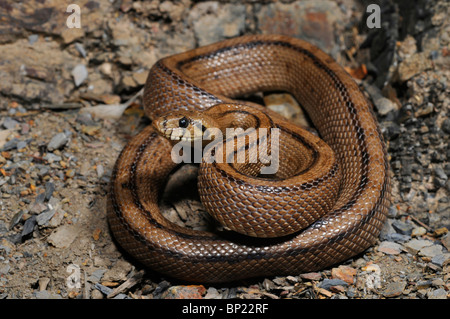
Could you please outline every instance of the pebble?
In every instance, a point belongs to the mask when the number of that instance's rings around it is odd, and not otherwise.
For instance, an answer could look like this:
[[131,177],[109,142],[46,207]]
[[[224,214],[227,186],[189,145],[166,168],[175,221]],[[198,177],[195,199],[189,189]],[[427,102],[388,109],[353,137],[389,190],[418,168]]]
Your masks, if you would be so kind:
[[449,251],[450,251],[450,233],[447,233],[446,235],[441,238],[441,242],[444,247]]
[[[98,195],[93,181],[110,174],[112,162],[99,150],[98,154],[85,156],[83,147],[92,147],[86,141],[112,146],[115,152],[122,150],[124,139],[103,136],[105,127],[110,128],[112,124],[80,114],[80,119],[73,120],[76,109],[58,114],[65,122],[43,112],[26,118],[20,115],[48,104],[81,107],[87,100],[97,103],[116,104],[133,92],[120,90],[137,88],[145,82],[147,71],[159,57],[239,34],[280,30],[307,39],[316,34],[320,46],[331,49],[334,41],[329,28],[341,19],[342,12],[350,17],[353,9],[348,4],[328,5],[326,1],[316,4],[298,1],[231,3],[187,1],[177,3],[169,1],[134,1],[124,0],[122,12],[108,32],[98,26],[108,22],[117,9],[106,4],[104,17],[95,14],[96,1],[89,1],[81,30],[62,30],[62,48],[52,36],[52,25],[64,25],[64,15],[49,23],[45,22],[27,31],[31,35],[15,42],[7,41],[0,45],[0,50],[13,45],[21,55],[8,53],[5,58],[10,64],[0,65],[3,76],[0,94],[5,97],[0,103],[4,116],[0,116],[0,154],[0,201],[7,223],[0,221],[0,266],[0,285],[13,285],[37,274],[48,274],[49,268],[38,249],[44,247],[52,262],[58,262],[62,250],[50,246],[69,247],[71,255],[81,260],[94,260],[88,281],[98,285],[91,292],[91,297],[100,299],[111,293],[111,289],[99,283],[107,272],[113,285],[130,277],[130,265],[118,266],[118,254],[113,244],[103,245],[108,236],[96,237],[95,248],[77,249],[83,243],[76,221],[86,221],[87,210],[77,207],[88,203],[74,201],[70,196],[83,195],[85,199]],[[197,297],[212,298],[242,298],[241,291],[254,291],[244,296],[263,298],[283,297],[356,298],[394,298],[403,295],[413,298],[448,298],[449,285],[448,280],[450,236],[444,232],[432,233],[403,218],[410,214],[437,230],[447,216],[449,201],[438,201],[440,192],[450,191],[447,136],[450,132],[450,119],[445,111],[448,107],[448,77],[440,71],[442,58],[448,56],[448,50],[435,45],[429,35],[438,30],[427,24],[421,33],[425,37],[416,44],[413,36],[402,42],[398,63],[393,65],[401,81],[410,78],[403,86],[409,93],[396,97],[376,88],[378,95],[371,95],[389,151],[393,171],[393,204],[389,211],[390,223],[378,246],[351,263],[352,267],[342,265],[325,271],[267,279],[252,288],[198,288],[190,286],[174,286],[165,281],[158,284],[146,280],[149,296],[160,297],[179,296],[190,291]],[[57,121],[76,131],[71,144],[67,131],[54,146],[39,138],[47,127],[42,124],[42,117],[52,125]],[[60,287],[56,281],[48,285],[45,278],[40,278],[37,293],[36,279],[19,293],[38,298],[52,298]],[[97,97],[107,93],[115,97],[96,100],[84,99],[83,94],[94,90]],[[124,13],[131,9],[144,17],[152,17],[137,23]],[[421,72],[431,58],[435,66],[433,72]],[[448,40],[448,32],[437,32],[436,42]],[[21,96],[21,104],[9,108],[8,100]],[[101,50],[104,43],[122,46],[116,50]],[[62,148],[80,158],[78,163],[69,156],[57,150]],[[21,245],[24,235],[37,235],[25,245]],[[152,32],[151,45],[143,36],[149,28]],[[125,88],[120,88],[118,73],[124,76]],[[144,48],[150,59],[140,58]],[[173,21],[179,21],[184,26],[181,31]],[[7,289],[0,299],[12,296]],[[391,278],[402,278],[400,282],[390,283]],[[50,236],[48,227],[58,227]],[[61,103],[76,98],[80,102]],[[446,15],[440,12],[441,19],[444,24]],[[60,208],[66,203],[67,213]],[[10,288],[17,297],[17,289]],[[99,74],[92,73],[97,66]],[[332,13],[330,8],[340,9]]]
[[87,56],[86,50],[84,48],[82,44],[77,42],[76,44],[75,42],[75,47],[79,53],[80,53],[83,58],[86,58]]
[[104,170],[103,165],[100,164],[96,166],[97,175],[100,179],[104,174]]
[[433,245],[433,242],[428,240],[418,239],[414,239],[404,244],[405,249],[409,252],[414,255],[418,254],[420,250],[426,247]]
[[104,298],[103,293],[99,290],[93,290],[91,293],[91,298],[94,299],[102,299]]
[[400,82],[404,82],[423,71],[424,71],[433,67],[431,60],[429,60],[426,52],[419,52],[421,53],[416,53],[405,59],[399,64],[398,69],[398,74]]
[[102,279],[104,281],[110,281],[114,282],[119,281],[125,281],[127,278],[128,273],[132,270],[132,265],[129,263],[123,260],[118,260],[114,266],[112,268],[105,272]]
[[353,284],[355,280],[355,277],[357,273],[357,270],[351,267],[343,265],[340,266],[332,269],[332,278],[335,279],[339,279],[344,281],[349,284]]
[[21,141],[20,140],[16,138],[12,138],[12,139],[6,142],[3,146],[2,151],[9,151],[17,148],[17,144]]
[[33,215],[25,221],[21,234],[22,237],[24,237],[32,233],[36,224],[36,217],[37,216]]
[[412,237],[419,237],[426,234],[427,232],[427,230],[423,227],[416,227],[418,228],[414,228],[411,234]]
[[87,79],[88,75],[88,71],[85,65],[83,64],[77,64],[72,71],[72,75],[74,80],[74,82],[77,87],[79,86]]
[[425,247],[421,249],[420,248],[419,255],[422,256],[429,257],[431,258],[436,256],[442,254],[442,249],[444,248],[440,245],[432,245],[430,246]]
[[442,288],[440,288],[438,289],[429,291],[427,294],[427,297],[430,299],[447,299],[449,298],[448,294],[446,290]]
[[331,287],[336,286],[341,286],[345,287],[348,286],[348,283],[343,280],[339,279],[324,279],[320,284],[319,286],[320,288],[330,290]]
[[47,148],[49,151],[53,151],[53,150],[62,148],[65,144],[66,145],[69,140],[69,138],[64,131],[53,136],[49,143],[47,144]]
[[32,34],[28,36],[28,40],[30,45],[32,45],[38,40],[39,36],[38,34]]
[[93,272],[88,278],[89,281],[93,283],[95,283],[99,282],[102,278],[104,274],[107,270],[105,269],[98,269],[94,271]]
[[60,227],[50,235],[47,239],[49,243],[58,248],[68,248],[77,237],[81,230],[82,229],[77,226],[68,224],[70,225],[64,225]]
[[450,134],[450,118],[446,118],[442,123],[441,128],[445,133]]
[[204,299],[222,299],[222,296],[217,289],[213,287],[209,287],[207,291],[205,297],[204,295]]
[[[105,286],[98,283],[97,282],[94,286],[96,289],[105,295],[108,295],[113,292],[113,289],[110,288]],[[111,299],[131,299],[131,298],[124,294],[120,293]],[[100,299],[99,297],[98,299]]]
[[38,291],[34,293],[35,298],[38,299],[63,299],[61,295],[59,294],[53,294],[47,291],[48,290],[44,290],[42,291]]
[[162,294],[161,299],[202,299],[203,294],[206,292],[206,288],[204,286],[200,285],[191,285],[189,286],[174,286],[170,287]]
[[3,127],[8,130],[13,129],[14,129],[19,126],[20,123],[19,122],[15,120],[10,117],[5,117],[2,124]]
[[412,232],[414,228],[414,225],[410,224],[411,223],[404,222],[400,220],[394,220],[392,223],[392,227],[399,233],[405,235],[411,236]]
[[382,295],[387,298],[391,298],[400,296],[403,292],[406,286],[406,282],[402,281],[398,281],[400,282],[392,282],[388,284],[382,292]]
[[300,274],[300,278],[308,280],[315,280],[317,281],[322,279],[322,274],[318,272],[310,272],[312,273],[308,273]]
[[48,209],[40,214],[36,217],[36,221],[39,226],[43,226],[46,225],[55,214],[56,210],[54,209]]
[[397,255],[401,253],[403,249],[403,246],[394,242],[384,241],[380,243],[380,244],[378,247],[378,251],[391,255]]
[[11,268],[12,267],[8,264],[0,264],[0,273],[1,275],[5,275],[8,274],[8,273]]

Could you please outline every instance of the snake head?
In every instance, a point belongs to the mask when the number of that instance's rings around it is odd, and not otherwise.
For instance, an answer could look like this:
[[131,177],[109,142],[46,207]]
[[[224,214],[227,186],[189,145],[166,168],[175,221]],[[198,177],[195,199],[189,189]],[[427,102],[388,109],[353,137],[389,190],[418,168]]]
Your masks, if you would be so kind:
[[191,142],[198,139],[204,139],[205,132],[210,128],[216,127],[214,120],[198,112],[192,111],[178,111],[161,116],[153,121],[153,125],[160,134],[172,141],[189,141]]

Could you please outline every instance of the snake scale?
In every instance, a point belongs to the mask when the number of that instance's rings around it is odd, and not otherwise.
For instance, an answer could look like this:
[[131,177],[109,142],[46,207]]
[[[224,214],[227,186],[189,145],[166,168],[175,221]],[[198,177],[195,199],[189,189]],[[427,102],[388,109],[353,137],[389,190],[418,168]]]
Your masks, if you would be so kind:
[[[174,224],[163,217],[157,204],[169,175],[178,166],[171,159],[171,142],[149,126],[130,140],[121,153],[114,167],[108,200],[107,215],[112,233],[121,246],[144,265],[169,276],[192,282],[225,282],[251,277],[302,273],[320,270],[346,260],[360,253],[375,243],[385,220],[390,202],[389,166],[383,139],[369,103],[355,82],[332,58],[316,47],[299,39],[278,35],[252,35],[231,39],[161,59],[151,69],[145,86],[143,101],[147,116],[154,121],[162,116],[188,110],[201,113],[221,104],[237,104],[235,99],[255,92],[284,91],[291,93],[307,112],[323,142],[307,142],[301,130],[288,121],[276,116],[272,117],[273,125],[281,130],[280,169],[285,176],[272,179],[261,178],[240,173],[230,164],[201,164],[199,172],[199,192],[205,208],[231,206],[233,213],[241,212],[240,221],[264,230],[267,226],[266,219],[283,211],[286,219],[278,224],[289,226],[304,217],[306,222],[277,238],[257,238],[225,230],[217,233],[191,230]],[[258,107],[255,118],[273,114]],[[308,146],[315,144],[320,149],[324,143],[325,150],[323,154]],[[309,152],[309,158],[301,158]],[[307,213],[310,209],[319,213]]]

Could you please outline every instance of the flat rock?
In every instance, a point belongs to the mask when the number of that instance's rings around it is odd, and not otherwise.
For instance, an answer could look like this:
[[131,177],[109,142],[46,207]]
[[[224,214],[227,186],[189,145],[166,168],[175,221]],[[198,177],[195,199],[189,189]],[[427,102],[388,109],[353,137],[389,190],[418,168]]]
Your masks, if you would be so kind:
[[421,249],[420,248],[419,254],[420,256],[431,257],[431,258],[436,256],[442,254],[442,251],[443,247],[439,245],[432,245],[430,246],[425,247]]
[[397,297],[401,295],[402,294],[404,289],[406,286],[406,282],[402,281],[398,282],[392,282],[388,284],[384,290],[383,289],[382,295],[387,298]]
[[53,150],[58,149],[62,147],[69,141],[69,137],[63,132],[62,132],[53,136],[49,143],[47,145],[48,150],[52,151]]
[[403,249],[403,246],[397,243],[388,241],[384,241],[383,243],[382,241],[378,247],[378,251],[391,255],[396,255],[401,253]]
[[412,240],[404,244],[405,249],[410,253],[414,255],[418,253],[422,248],[427,247],[433,245],[433,242],[429,240],[415,239]]
[[63,225],[54,232],[48,237],[48,242],[54,246],[58,248],[68,248],[77,237],[81,230],[82,229],[77,226],[73,225]]

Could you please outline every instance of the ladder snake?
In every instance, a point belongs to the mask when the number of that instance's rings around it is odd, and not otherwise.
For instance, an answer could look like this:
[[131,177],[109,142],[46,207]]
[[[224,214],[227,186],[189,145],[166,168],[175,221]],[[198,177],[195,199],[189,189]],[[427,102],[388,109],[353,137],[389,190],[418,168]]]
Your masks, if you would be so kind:
[[[389,165],[383,139],[369,103],[353,79],[329,56],[316,47],[302,40],[279,35],[250,35],[227,40],[161,59],[151,69],[145,86],[143,100],[146,114],[153,121],[187,111],[202,114],[220,105],[240,105],[258,121],[267,116],[272,126],[280,129],[279,174],[273,179],[241,173],[233,163],[202,163],[199,170],[198,185],[203,205],[218,220],[226,224],[233,218],[252,228],[249,232],[240,226],[216,233],[188,229],[174,224],[163,217],[158,206],[162,191],[169,175],[178,165],[171,160],[171,142],[150,125],[131,139],[120,154],[114,167],[108,199],[107,215],[112,233],[121,246],[142,264],[169,276],[192,282],[225,282],[251,277],[302,273],[323,269],[353,257],[374,244],[384,223],[390,203]],[[284,91],[291,93],[306,111],[320,135],[320,139],[266,109],[234,100],[253,92]],[[213,117],[225,118],[225,113],[213,112]],[[285,227],[289,229],[277,237],[277,232]],[[239,111],[239,107],[232,107],[232,116]]]

